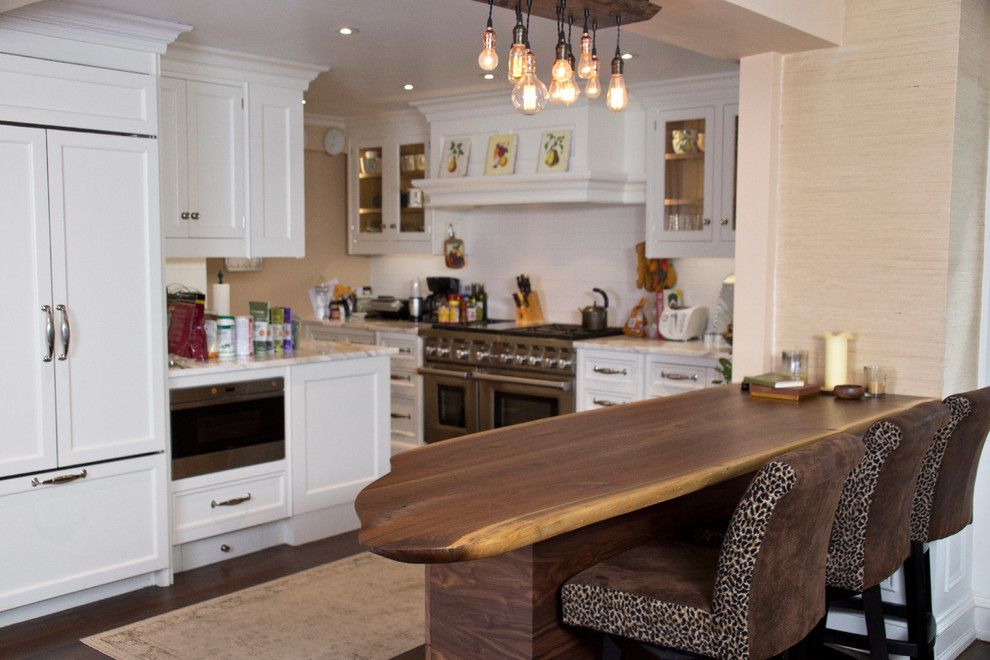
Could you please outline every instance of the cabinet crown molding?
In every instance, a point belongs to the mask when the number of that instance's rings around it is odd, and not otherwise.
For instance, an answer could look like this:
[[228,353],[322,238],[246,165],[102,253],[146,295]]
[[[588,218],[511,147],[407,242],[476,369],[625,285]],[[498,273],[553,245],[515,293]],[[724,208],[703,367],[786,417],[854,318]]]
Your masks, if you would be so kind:
[[192,29],[192,26],[175,22],[149,18],[65,0],[50,0],[49,2],[28,5],[0,15],[0,27],[17,31],[52,37],[68,39],[94,44],[152,53],[162,54],[179,35]]
[[171,45],[162,59],[162,74],[186,77],[204,76],[225,78],[305,91],[312,80],[322,72],[329,71],[328,67],[198,45],[176,42]]

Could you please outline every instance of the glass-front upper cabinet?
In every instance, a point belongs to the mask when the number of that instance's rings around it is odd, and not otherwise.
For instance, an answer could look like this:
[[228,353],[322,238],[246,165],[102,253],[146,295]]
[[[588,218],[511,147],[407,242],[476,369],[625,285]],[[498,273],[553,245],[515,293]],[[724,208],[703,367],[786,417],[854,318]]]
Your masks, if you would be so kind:
[[385,226],[382,203],[383,199],[382,146],[364,146],[357,149],[358,172],[357,178],[358,198],[358,216],[357,227],[360,235],[380,235],[384,233]]
[[399,193],[399,220],[397,229],[400,236],[413,236],[419,239],[426,231],[426,224],[422,191],[412,186],[412,181],[425,178],[426,160],[425,143],[401,144],[398,149]]
[[650,115],[652,132],[648,144],[646,253],[649,258],[735,256],[735,157],[738,107],[736,103],[715,103],[705,106],[683,109],[654,108]]

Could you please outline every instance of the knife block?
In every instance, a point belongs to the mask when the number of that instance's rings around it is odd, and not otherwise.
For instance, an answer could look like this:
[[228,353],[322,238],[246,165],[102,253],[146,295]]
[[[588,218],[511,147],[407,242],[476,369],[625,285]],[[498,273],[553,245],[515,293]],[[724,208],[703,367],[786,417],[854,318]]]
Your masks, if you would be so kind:
[[516,312],[515,321],[517,325],[531,325],[544,323],[544,318],[540,302],[539,296],[536,291],[531,291],[528,297],[528,303],[516,308]]

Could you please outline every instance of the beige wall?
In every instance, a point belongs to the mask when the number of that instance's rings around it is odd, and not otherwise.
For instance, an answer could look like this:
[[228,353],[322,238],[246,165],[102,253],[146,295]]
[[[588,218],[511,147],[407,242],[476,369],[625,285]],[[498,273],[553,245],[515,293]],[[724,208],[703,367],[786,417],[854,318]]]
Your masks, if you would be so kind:
[[[261,272],[225,273],[225,281],[231,285],[231,313],[246,314],[248,300],[263,300],[275,305],[290,307],[303,318],[313,318],[313,311],[307,293],[310,286],[329,278],[337,278],[343,283],[353,286],[370,284],[369,258],[347,255],[346,155],[330,157],[323,150],[323,136],[327,130],[307,125],[305,164],[306,257],[302,258],[266,258]],[[217,271],[223,267],[223,259],[207,259],[208,280],[215,283]]]
[[[890,372],[890,390],[929,396],[976,385],[983,190],[973,186],[985,176],[986,108],[980,110],[974,85],[961,80],[976,70],[968,53],[960,54],[961,0],[851,0],[847,3],[844,45],[840,47],[785,56],[782,78],[774,351],[792,347],[809,349],[813,372],[821,375],[823,362],[821,331],[846,330],[857,336],[851,344],[849,381],[861,382],[864,363],[883,364]],[[976,32],[962,42],[973,50],[983,29],[969,27]]]

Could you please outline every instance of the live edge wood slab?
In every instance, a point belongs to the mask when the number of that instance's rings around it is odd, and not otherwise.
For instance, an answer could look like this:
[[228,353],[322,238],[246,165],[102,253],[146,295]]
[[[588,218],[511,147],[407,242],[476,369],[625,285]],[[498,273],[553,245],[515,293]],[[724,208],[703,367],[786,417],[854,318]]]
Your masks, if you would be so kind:
[[355,504],[361,523],[359,542],[375,553],[401,561],[427,564],[427,656],[434,658],[495,657],[595,657],[600,647],[586,632],[560,624],[557,592],[561,583],[582,569],[650,538],[674,536],[698,521],[724,518],[733,508],[753,472],[770,458],[842,431],[860,433],[876,420],[919,403],[925,399],[903,396],[847,401],[824,396],[792,402],[752,398],[732,385],[532,422],[437,443],[392,457],[392,471],[362,490]]

